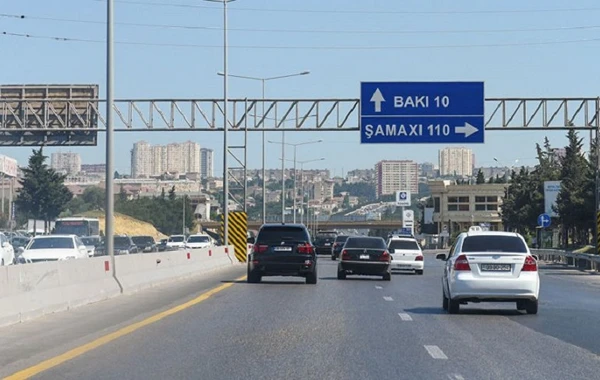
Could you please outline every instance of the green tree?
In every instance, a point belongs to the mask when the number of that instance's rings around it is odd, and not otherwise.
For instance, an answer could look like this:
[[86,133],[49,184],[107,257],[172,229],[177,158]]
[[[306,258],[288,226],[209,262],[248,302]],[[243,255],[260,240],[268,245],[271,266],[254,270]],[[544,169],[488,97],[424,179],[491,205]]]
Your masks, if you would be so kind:
[[38,220],[44,220],[47,228],[47,222],[57,217],[64,209],[72,197],[71,192],[64,185],[65,176],[62,175],[49,168],[46,162],[47,157],[43,153],[43,147],[38,150],[33,150],[28,163],[28,167],[22,168],[23,172],[23,178],[18,181],[22,187],[19,191],[15,202],[21,213]]
[[104,189],[94,186],[93,187],[89,187],[85,189],[81,197],[84,203],[89,205],[88,210],[104,210],[106,206],[105,193]]
[[127,199],[127,194],[125,190],[123,185],[121,183],[120,190],[118,196],[118,200],[122,202],[126,201]]
[[476,184],[484,184],[485,182],[485,178],[483,173],[481,169],[479,169],[477,173],[476,182]]
[[170,201],[174,201],[176,198],[175,186],[172,186],[168,193],[168,198]]

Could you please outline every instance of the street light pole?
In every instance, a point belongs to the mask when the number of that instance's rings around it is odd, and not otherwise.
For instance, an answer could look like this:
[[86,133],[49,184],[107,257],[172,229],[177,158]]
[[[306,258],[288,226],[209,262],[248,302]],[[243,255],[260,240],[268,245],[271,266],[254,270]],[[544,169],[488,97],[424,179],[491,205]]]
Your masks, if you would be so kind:
[[114,170],[113,149],[114,127],[114,112],[113,108],[114,102],[114,0],[107,0],[107,59],[106,72],[107,76],[106,81],[107,100],[106,109],[106,154],[105,193],[106,202],[105,217],[105,248],[108,253],[110,258],[113,276],[116,276],[114,248]]
[[293,202],[293,222],[295,225],[296,221],[296,216],[297,196],[297,180],[296,159],[296,150],[297,146],[294,146],[294,181]]
[[[228,75],[231,77],[250,80],[261,81],[262,87],[262,117],[265,118],[265,104],[266,82],[281,79],[298,76],[302,76],[310,74],[310,70],[297,73],[270,77],[257,77],[237,75]],[[266,133],[264,129],[264,122],[263,120],[262,137],[262,175],[263,179],[262,194],[263,198],[262,213],[262,221],[264,225],[266,222]],[[224,76],[224,73],[219,72],[217,75]]]
[[[286,198],[285,193],[285,134],[283,130],[282,133],[282,166],[281,170],[282,170],[281,176],[282,180],[282,198],[281,203],[282,207],[281,211],[282,223],[285,223],[285,202]],[[284,124],[284,129],[285,127],[285,122]]]

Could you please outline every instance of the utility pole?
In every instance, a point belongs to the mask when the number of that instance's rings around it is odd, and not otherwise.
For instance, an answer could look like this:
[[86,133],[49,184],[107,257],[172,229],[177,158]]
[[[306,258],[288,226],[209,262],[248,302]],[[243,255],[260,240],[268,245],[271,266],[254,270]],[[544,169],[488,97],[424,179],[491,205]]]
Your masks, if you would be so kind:
[[114,104],[114,44],[114,0],[107,0],[107,62],[106,67],[107,79],[106,130],[106,162],[105,185],[106,210],[105,211],[105,247],[110,257],[113,275],[116,276],[114,249],[114,173],[113,150],[114,128],[114,112],[113,108]]

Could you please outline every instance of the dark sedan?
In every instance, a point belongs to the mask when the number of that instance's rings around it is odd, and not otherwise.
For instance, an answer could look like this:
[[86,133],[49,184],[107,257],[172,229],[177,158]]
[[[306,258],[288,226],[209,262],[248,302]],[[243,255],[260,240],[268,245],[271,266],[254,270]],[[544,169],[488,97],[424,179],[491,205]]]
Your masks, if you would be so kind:
[[391,281],[391,256],[388,251],[385,240],[379,237],[349,237],[346,242],[342,250],[341,260],[338,265],[338,272],[337,277],[341,280],[346,279],[346,275],[359,275],[382,276],[384,281]]
[[[126,235],[115,235],[113,241],[114,255],[125,255],[134,254],[139,252],[138,247],[134,243],[130,237]],[[96,251],[101,255],[108,255],[105,248],[105,241],[98,247]]]
[[318,255],[330,255],[331,253],[332,246],[336,238],[337,234],[334,232],[319,232],[314,240],[315,249]]
[[156,243],[153,237],[151,236],[134,236],[131,238],[133,242],[141,252],[158,252],[158,248]]
[[291,276],[304,277],[307,284],[317,284],[317,259],[315,250],[311,243],[309,233],[304,225],[290,224],[268,224],[261,227],[248,260],[247,279],[249,283],[259,283],[263,276]]
[[336,260],[340,255],[343,247],[347,240],[349,236],[345,235],[340,235],[338,236],[337,236],[332,246],[331,253],[331,260]]

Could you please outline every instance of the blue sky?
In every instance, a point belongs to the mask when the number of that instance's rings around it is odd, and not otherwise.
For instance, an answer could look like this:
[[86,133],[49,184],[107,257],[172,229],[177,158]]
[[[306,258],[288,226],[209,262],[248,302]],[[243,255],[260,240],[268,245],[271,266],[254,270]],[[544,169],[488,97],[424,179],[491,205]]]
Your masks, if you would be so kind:
[[[478,47],[472,45],[519,44],[536,42],[577,41],[598,38],[600,10],[597,0],[491,1],[465,0],[452,1],[384,0],[373,1],[323,0],[239,0],[229,6],[230,45],[292,46],[298,49],[266,49],[232,48],[230,52],[230,74],[255,76],[273,76],[310,70],[311,75],[270,82],[267,89],[267,98],[358,98],[360,81],[485,81],[487,97],[595,97],[600,95],[600,77],[597,73],[599,41],[522,46]],[[215,73],[222,70],[222,6],[204,1],[180,0],[128,0],[116,4],[115,15],[117,23],[140,23],[203,26],[208,29],[168,29],[116,25],[116,40],[172,44],[215,45],[207,48],[193,48],[116,45],[116,98],[222,98],[222,78]],[[0,48],[3,57],[0,84],[99,83],[104,98],[105,80],[105,47],[100,43],[65,42],[0,35]],[[72,20],[105,21],[105,3],[97,0],[11,0],[3,2],[2,15],[26,15],[25,19],[0,17],[1,31],[34,35],[104,40],[106,28],[101,24],[32,19],[36,17]],[[326,158],[316,167],[328,167],[338,175],[353,168],[371,168],[380,159],[408,159],[437,162],[437,152],[443,145],[361,145],[359,132],[316,133],[287,133],[288,142],[323,139],[322,145],[298,148],[301,159]],[[507,165],[518,159],[521,164],[534,165],[534,145],[548,135],[555,146],[565,145],[564,132],[499,131],[486,133],[486,143],[473,145],[477,165],[494,166],[494,156]],[[215,173],[222,171],[222,138],[220,134],[203,132],[171,133],[120,133],[116,139],[116,170],[129,172],[129,151],[135,141],[143,139],[155,144],[192,140],[215,150]],[[230,97],[260,98],[260,83],[231,78]],[[101,135],[98,147],[62,149],[80,152],[84,163],[104,162],[104,139]],[[260,167],[260,133],[251,135],[248,153],[250,168]],[[31,148],[2,148],[2,153],[16,158],[24,165]],[[267,159],[268,167],[279,167],[280,149],[270,144]],[[324,46],[353,47],[388,46],[385,50],[353,49],[349,50],[311,49]],[[200,5],[195,7],[150,6],[149,2]],[[280,133],[269,133],[269,139],[280,140]],[[342,33],[317,33],[313,31],[346,31]],[[488,30],[519,30],[499,33]],[[391,31],[410,31],[415,33],[388,33]],[[255,29],[279,30],[264,33]],[[467,33],[451,33],[447,31],[471,31]],[[58,150],[50,147],[48,153]]]

